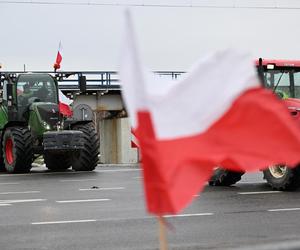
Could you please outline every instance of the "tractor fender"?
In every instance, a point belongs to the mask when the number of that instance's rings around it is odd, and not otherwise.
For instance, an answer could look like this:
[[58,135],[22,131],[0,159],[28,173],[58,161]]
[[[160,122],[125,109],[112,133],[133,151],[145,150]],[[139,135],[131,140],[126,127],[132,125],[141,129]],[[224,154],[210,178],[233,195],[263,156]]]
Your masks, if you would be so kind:
[[10,121],[6,123],[4,127],[1,131],[0,135],[1,137],[0,136],[1,146],[2,144],[2,139],[6,129],[10,127],[22,127],[27,126],[27,123],[22,121]]

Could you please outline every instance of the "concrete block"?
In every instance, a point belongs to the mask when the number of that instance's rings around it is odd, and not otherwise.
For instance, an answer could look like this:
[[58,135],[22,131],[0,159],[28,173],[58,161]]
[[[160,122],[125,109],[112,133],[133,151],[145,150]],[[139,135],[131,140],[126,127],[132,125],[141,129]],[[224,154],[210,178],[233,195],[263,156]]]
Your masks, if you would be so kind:
[[100,155],[101,153],[100,161],[101,163],[118,164],[138,163],[138,149],[134,148],[131,148],[131,130],[129,120],[128,118],[117,118],[113,119],[103,120],[99,123],[100,129],[99,127],[100,133]]

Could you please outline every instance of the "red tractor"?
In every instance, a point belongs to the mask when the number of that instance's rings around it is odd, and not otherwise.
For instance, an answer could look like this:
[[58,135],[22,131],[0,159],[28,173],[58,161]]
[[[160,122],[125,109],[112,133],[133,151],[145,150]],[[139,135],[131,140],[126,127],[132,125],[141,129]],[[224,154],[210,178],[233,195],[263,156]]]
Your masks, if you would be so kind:
[[[259,74],[265,87],[271,89],[286,105],[291,114],[300,125],[300,61],[284,60],[276,60],[258,59],[256,63]],[[264,178],[273,189],[278,190],[294,190],[300,186],[300,164],[294,168],[290,168],[285,165],[278,165],[270,166],[265,170],[263,172]],[[217,167],[212,178],[208,183],[212,186],[229,186],[234,184],[239,181],[244,173],[240,172],[235,172],[223,169],[221,167]],[[282,145],[282,146],[284,150],[284,145]],[[279,148],[278,150],[283,150]]]

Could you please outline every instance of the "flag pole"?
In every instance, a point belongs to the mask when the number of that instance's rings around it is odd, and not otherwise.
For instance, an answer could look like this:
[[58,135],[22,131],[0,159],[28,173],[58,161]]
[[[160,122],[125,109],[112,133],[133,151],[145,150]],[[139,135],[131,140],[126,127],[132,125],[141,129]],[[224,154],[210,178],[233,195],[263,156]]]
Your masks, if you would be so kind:
[[166,237],[166,228],[163,217],[161,216],[160,216],[156,219],[158,219],[159,225],[159,238],[160,248],[158,249],[163,250],[168,250],[168,246],[167,242],[168,244]]

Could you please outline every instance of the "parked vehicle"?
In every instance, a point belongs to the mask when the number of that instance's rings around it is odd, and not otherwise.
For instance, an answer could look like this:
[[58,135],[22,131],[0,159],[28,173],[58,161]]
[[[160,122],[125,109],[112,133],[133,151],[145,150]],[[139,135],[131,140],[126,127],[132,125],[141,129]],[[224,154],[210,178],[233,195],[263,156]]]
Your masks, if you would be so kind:
[[[299,130],[300,128],[300,61],[284,60],[274,60],[260,59],[256,61],[259,74],[265,87],[271,89],[284,103],[292,116],[299,124]],[[300,164],[292,169],[285,165],[278,165],[270,166],[263,171],[264,178],[271,187],[276,190],[294,190],[300,186]],[[239,181],[244,173],[242,172],[236,172],[223,169],[221,167],[217,167],[212,178],[209,182],[209,185],[214,186],[229,186],[234,184]],[[284,145],[282,145],[282,146],[284,150]]]
[[43,73],[18,73],[0,72],[0,80],[2,91],[0,105],[0,170],[12,173],[29,172],[34,158],[42,154],[47,168],[53,170],[63,170],[71,167],[77,171],[90,171],[94,169],[98,161],[99,145],[99,140],[92,121],[81,120],[77,120],[71,117],[67,117],[61,114],[59,108],[59,94],[57,80],[52,75]]

